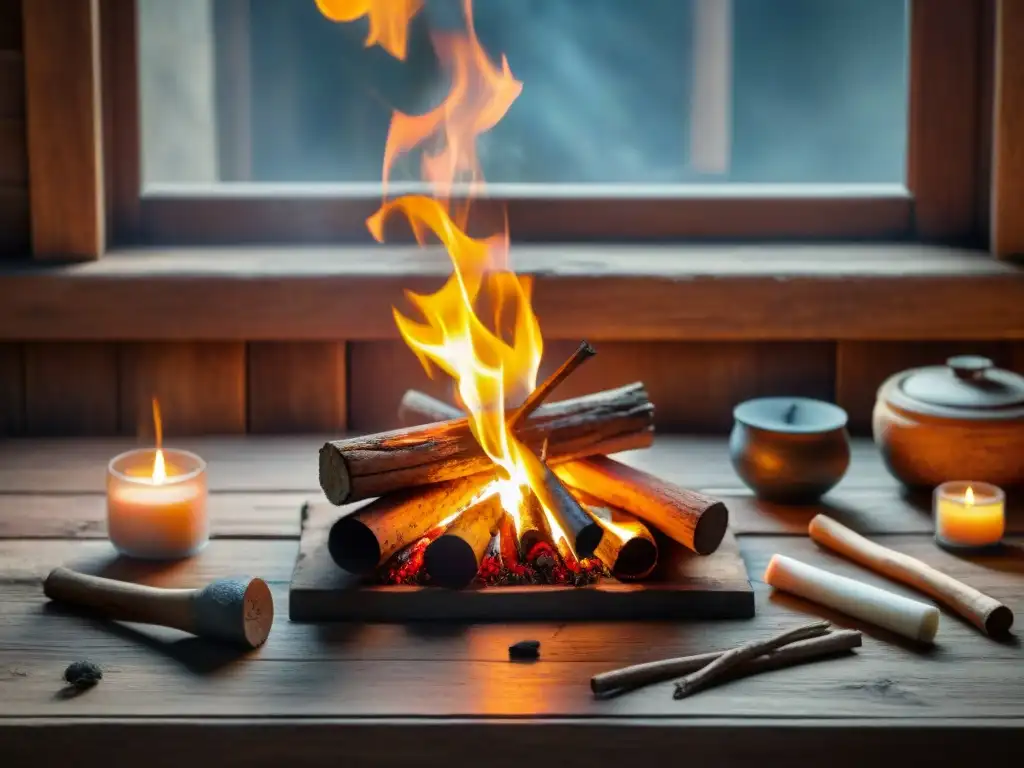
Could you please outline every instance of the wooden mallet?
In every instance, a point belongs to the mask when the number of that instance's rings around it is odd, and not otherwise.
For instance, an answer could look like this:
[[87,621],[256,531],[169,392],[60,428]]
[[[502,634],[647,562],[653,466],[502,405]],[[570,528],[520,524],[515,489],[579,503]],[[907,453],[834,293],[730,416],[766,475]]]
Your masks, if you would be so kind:
[[272,595],[266,583],[258,578],[217,580],[200,589],[163,589],[79,573],[68,568],[60,567],[51,571],[44,583],[44,594],[52,600],[87,608],[110,620],[151,624],[174,628],[198,636],[256,648],[264,643],[271,629],[274,612]]

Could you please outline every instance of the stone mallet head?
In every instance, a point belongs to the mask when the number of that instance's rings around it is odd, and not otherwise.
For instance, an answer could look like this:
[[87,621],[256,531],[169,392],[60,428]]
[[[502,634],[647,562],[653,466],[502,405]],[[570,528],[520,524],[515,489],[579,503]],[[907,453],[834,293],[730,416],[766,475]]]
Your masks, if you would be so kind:
[[53,570],[44,581],[44,593],[52,600],[90,609],[95,614],[111,620],[151,624],[175,628],[198,636],[256,648],[264,643],[270,631],[274,614],[272,594],[264,581],[257,578],[217,580],[200,589],[163,589],[84,574],[61,567]]

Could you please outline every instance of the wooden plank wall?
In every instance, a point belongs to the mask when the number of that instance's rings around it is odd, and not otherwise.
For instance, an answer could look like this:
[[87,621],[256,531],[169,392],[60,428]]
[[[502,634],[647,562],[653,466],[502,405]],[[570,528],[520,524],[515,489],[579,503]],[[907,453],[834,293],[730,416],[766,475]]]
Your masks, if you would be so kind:
[[27,173],[28,166],[25,121],[24,60],[22,38],[21,0],[0,0],[0,259],[27,256],[29,252],[30,230]]
[[[399,341],[321,342],[0,343],[0,436],[151,435],[150,398],[160,398],[167,435],[328,433],[394,428],[397,404],[405,388],[416,387],[448,399],[453,394],[450,380],[441,373],[431,380],[409,350]],[[644,381],[656,406],[658,429],[668,432],[724,435],[732,425],[732,407],[749,397],[799,394],[839,402],[849,413],[853,434],[868,435],[876,389],[887,376],[910,366],[937,364],[952,354],[972,353],[988,355],[999,365],[1024,373],[1024,342],[695,342],[601,343],[596,356],[564,383],[559,396],[569,396],[639,380]],[[542,376],[571,352],[575,342],[553,341],[546,347]]]

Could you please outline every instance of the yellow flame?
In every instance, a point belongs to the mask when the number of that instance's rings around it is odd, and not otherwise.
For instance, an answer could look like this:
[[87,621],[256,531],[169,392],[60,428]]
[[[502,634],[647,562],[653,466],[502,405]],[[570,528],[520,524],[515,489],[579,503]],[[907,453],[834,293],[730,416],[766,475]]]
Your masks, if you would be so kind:
[[165,482],[166,478],[166,471],[165,460],[162,448],[162,423],[158,399],[152,398],[152,410],[155,433],[155,442],[156,448],[152,473],[152,479],[154,483],[159,484]]
[[[414,320],[394,307],[393,315],[400,334],[430,375],[435,365],[455,380],[459,401],[468,414],[472,432],[482,448],[500,470],[497,490],[519,533],[523,485],[536,489],[543,480],[536,470],[540,463],[522,460],[527,450],[506,427],[506,401],[513,396],[522,396],[534,388],[544,347],[539,324],[531,306],[532,280],[516,275],[508,266],[509,228],[482,240],[468,235],[469,201],[483,189],[483,176],[476,152],[477,137],[496,126],[523,90],[503,56],[498,66],[492,62],[478,40],[473,23],[472,0],[463,0],[466,31],[433,36],[434,46],[452,81],[444,101],[422,116],[394,112],[386,141],[382,174],[386,195],[381,207],[366,223],[375,240],[384,242],[386,221],[396,213],[405,217],[420,245],[435,237],[447,251],[453,267],[452,275],[437,292],[427,295],[405,293],[421,320]],[[422,151],[421,172],[433,195],[409,195],[388,201],[386,185],[396,159],[417,149]],[[385,5],[388,0],[316,0],[322,12],[338,21],[357,18]],[[467,184],[467,199],[453,212],[450,200],[455,184]],[[544,510],[556,542],[567,539],[548,509]],[[406,12],[406,25],[414,14]],[[505,329],[510,318],[511,334]]]
[[407,53],[409,24],[423,6],[423,0],[316,0],[317,6],[324,16],[336,22],[351,22],[366,16],[369,22],[369,29],[365,44],[367,48],[378,44],[391,55],[400,60],[405,60]]
[[975,501],[974,493],[972,487],[968,486],[965,492],[965,503],[968,507],[974,505]]

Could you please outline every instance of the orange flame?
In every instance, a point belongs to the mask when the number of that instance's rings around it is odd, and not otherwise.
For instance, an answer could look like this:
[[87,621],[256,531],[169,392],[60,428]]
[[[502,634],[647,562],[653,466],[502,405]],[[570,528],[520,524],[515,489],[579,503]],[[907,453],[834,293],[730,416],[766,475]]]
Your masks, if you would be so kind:
[[378,44],[395,58],[402,60],[406,59],[408,42],[408,25],[423,6],[423,0],[316,0],[317,7],[325,17],[336,22],[352,22],[367,15],[369,22],[369,29],[365,44],[367,48]]
[[152,475],[152,479],[155,484],[160,484],[166,481],[166,468],[164,455],[162,449],[162,424],[159,403],[155,396],[152,400],[152,409],[155,433],[155,442],[156,448]]
[[[454,184],[461,182],[468,184],[468,197],[482,193],[483,176],[476,153],[476,137],[492,129],[502,118],[522,91],[522,83],[514,78],[503,55],[500,68],[494,65],[480,44],[474,27],[471,0],[463,0],[466,33],[446,33],[433,36],[434,45],[442,64],[451,73],[451,82],[447,96],[437,107],[423,115],[410,115],[394,111],[385,147],[383,169],[385,189],[395,160],[431,140],[438,140],[439,148],[434,152],[424,152],[421,161],[422,178],[432,186],[434,194],[446,199],[450,198]],[[457,214],[459,228],[465,229],[468,212],[468,203]]]
[[[543,351],[541,329],[531,306],[532,282],[508,269],[508,229],[481,240],[466,234],[470,200],[483,190],[483,177],[476,151],[477,137],[496,126],[522,91],[522,84],[513,77],[505,57],[495,66],[479,42],[473,25],[472,0],[463,0],[466,31],[433,36],[435,47],[442,62],[451,75],[451,85],[444,101],[424,115],[393,114],[385,149],[382,173],[386,197],[380,209],[366,223],[375,240],[383,242],[386,220],[397,212],[404,215],[421,245],[433,234],[445,248],[453,265],[453,273],[439,290],[431,295],[405,294],[423,321],[412,320],[396,308],[392,310],[399,333],[429,373],[435,364],[455,380],[459,399],[468,414],[474,438],[502,472],[496,488],[519,533],[523,486],[536,487],[543,480],[531,469],[539,463],[522,461],[526,449],[506,426],[506,401],[512,393],[526,393],[534,388]],[[421,173],[434,196],[410,195],[388,201],[385,188],[396,159],[430,142],[433,151],[422,150]],[[350,17],[367,2],[335,0],[332,4],[336,15]],[[450,205],[454,184],[467,184],[466,202],[453,212]],[[549,511],[545,510],[556,544],[568,540]],[[512,316],[511,338],[502,333],[502,319]],[[489,326],[483,317],[486,313],[494,320]]]
[[972,487],[968,486],[965,492],[965,503],[968,507],[974,505],[975,501],[974,494]]

